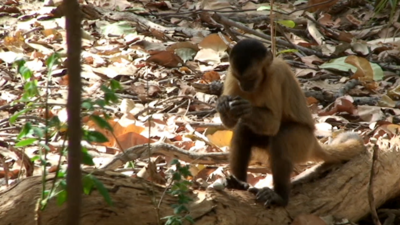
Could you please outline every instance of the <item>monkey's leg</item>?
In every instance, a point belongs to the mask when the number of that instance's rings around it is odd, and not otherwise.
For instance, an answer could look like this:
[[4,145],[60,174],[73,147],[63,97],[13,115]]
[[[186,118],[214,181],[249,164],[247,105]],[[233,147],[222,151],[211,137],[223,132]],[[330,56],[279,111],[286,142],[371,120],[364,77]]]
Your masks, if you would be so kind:
[[[290,178],[293,168],[293,162],[298,162],[307,159],[309,153],[315,144],[315,138],[312,130],[305,126],[294,123],[286,123],[281,125],[281,128],[276,136],[271,139],[271,147],[269,152],[270,156],[270,161],[274,185],[274,189],[264,188],[257,191],[257,201],[262,201],[268,207],[272,205],[285,206],[288,204],[291,184],[290,183]],[[254,190],[250,190],[251,192],[255,192]]]
[[230,169],[233,177],[227,177],[227,187],[237,189],[243,190],[247,190],[250,186],[246,183],[247,179],[247,170],[251,155],[252,148],[255,135],[250,129],[250,128],[246,126],[241,123],[238,123],[233,132],[233,136],[231,141],[230,152]]
[[[290,186],[290,176],[292,172],[293,168],[293,164],[288,156],[285,152],[289,150],[287,142],[291,139],[282,139],[279,137],[274,137],[271,142],[270,157],[270,161],[271,169],[273,177],[274,189],[272,190],[267,187],[261,189],[257,191],[256,200],[263,203],[267,207],[274,205],[279,206],[286,206],[289,200]],[[254,189],[249,190],[254,193]]]

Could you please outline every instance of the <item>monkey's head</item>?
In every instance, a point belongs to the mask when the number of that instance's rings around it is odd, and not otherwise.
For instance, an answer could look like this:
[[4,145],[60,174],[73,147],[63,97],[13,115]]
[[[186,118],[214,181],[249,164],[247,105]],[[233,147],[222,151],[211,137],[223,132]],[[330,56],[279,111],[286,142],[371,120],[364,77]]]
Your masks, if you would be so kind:
[[265,47],[263,43],[255,39],[245,39],[238,42],[232,49],[229,56],[230,60],[230,65],[232,74],[237,80],[240,87],[242,91],[247,92],[252,92],[256,90],[264,78],[267,74],[265,69],[270,65],[273,59],[272,53]]

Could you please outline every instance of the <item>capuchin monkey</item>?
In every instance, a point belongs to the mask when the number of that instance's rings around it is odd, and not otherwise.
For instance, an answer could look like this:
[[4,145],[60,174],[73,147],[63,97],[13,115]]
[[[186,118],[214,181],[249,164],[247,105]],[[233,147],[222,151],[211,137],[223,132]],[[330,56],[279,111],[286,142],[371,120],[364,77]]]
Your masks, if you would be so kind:
[[360,137],[354,133],[343,133],[329,145],[320,144],[314,134],[314,122],[311,114],[307,106],[306,99],[289,65],[281,59],[273,57],[272,53],[259,41],[255,39],[246,39],[238,42],[232,49],[230,53],[230,65],[224,85],[222,95],[217,102],[217,109],[224,125],[228,128],[233,130],[233,135],[230,147],[230,169],[233,177],[228,178],[228,187],[246,189],[250,186],[246,183],[247,171],[253,148],[261,149],[267,153],[273,177],[273,190],[266,188],[257,191],[257,200],[263,202],[267,206],[275,205],[280,206],[287,206],[289,199],[290,179],[294,164],[310,161],[323,161],[327,163],[337,163],[348,160],[364,151],[365,147]]

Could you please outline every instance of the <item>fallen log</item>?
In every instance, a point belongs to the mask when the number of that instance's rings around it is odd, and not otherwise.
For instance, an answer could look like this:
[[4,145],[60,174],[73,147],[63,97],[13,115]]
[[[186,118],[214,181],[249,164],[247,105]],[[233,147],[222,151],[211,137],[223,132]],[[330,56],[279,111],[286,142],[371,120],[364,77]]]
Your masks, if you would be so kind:
[[[217,190],[195,191],[190,195],[194,200],[190,207],[191,213],[197,225],[213,224],[217,225],[248,224],[290,224],[295,217],[301,214],[314,214],[320,216],[330,215],[341,218],[347,218],[355,222],[370,212],[367,193],[371,163],[371,156],[369,152],[359,156],[339,167],[322,178],[295,186],[292,190],[290,204],[285,208],[278,208],[266,209],[260,204],[255,204],[253,194],[243,191],[233,190],[215,191]],[[147,224],[158,224],[159,219],[172,213],[171,204],[176,203],[176,197],[165,194],[161,203],[159,201],[164,192],[165,188],[139,178],[131,178],[114,172],[97,170],[92,172],[108,189],[115,205],[111,206],[107,205],[103,198],[96,190],[89,196],[84,196],[81,216],[83,225]],[[57,206],[55,200],[51,200],[45,210],[37,214],[35,210],[41,188],[41,177],[31,177],[23,180],[8,190],[0,193],[0,220],[2,224],[25,225],[36,224],[35,218],[40,218],[40,224],[63,224],[66,205]],[[399,195],[400,176],[397,175],[400,170],[400,152],[398,148],[398,140],[391,142],[391,146],[385,149],[381,147],[374,177],[373,192],[377,208],[389,199]],[[53,179],[50,175],[46,181],[50,186]]]

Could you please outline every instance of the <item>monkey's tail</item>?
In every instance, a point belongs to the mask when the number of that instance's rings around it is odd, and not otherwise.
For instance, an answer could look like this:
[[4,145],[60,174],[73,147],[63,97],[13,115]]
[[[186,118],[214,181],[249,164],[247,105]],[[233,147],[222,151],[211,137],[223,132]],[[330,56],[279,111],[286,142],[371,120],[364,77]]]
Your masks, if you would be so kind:
[[321,159],[326,162],[330,162],[335,163],[349,160],[367,150],[366,149],[362,139],[357,133],[349,132],[339,134],[329,145],[320,144],[320,148],[316,152],[316,157]]

